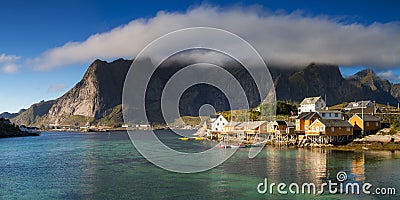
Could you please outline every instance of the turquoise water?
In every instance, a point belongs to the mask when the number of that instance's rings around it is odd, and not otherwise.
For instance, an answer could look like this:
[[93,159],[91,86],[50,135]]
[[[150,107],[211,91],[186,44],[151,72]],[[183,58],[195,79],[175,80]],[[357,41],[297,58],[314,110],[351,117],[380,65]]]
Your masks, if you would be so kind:
[[[376,195],[334,194],[325,193],[321,195],[298,194],[279,195],[276,190],[272,193],[259,194],[256,186],[266,178],[271,182],[289,184],[293,182],[299,184],[312,182],[318,186],[330,180],[335,182],[337,172],[344,171],[349,175],[346,183],[370,183],[375,187],[388,187],[395,188],[397,193],[400,192],[400,152],[383,151],[379,152],[347,152],[304,149],[267,147],[255,158],[250,160],[247,156],[249,149],[240,149],[228,160],[223,164],[211,170],[195,174],[181,174],[163,170],[150,163],[137,152],[125,132],[99,133],[84,134],[80,133],[57,133],[47,132],[38,137],[8,138],[0,139],[0,199],[383,199],[399,199],[399,195],[390,195],[380,196]],[[157,135],[174,148],[191,152],[196,152],[207,149],[216,144],[205,141],[179,141],[176,136],[160,131]]]

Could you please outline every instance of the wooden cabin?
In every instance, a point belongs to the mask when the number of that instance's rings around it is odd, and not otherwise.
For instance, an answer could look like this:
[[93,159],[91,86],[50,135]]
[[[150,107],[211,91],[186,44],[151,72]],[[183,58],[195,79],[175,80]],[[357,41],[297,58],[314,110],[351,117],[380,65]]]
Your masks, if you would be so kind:
[[322,119],[320,115],[316,112],[306,112],[308,113],[303,113],[299,115],[296,119],[295,126],[295,133],[298,134],[304,134],[307,129],[308,131],[308,127],[317,119]]
[[349,118],[349,123],[353,125],[355,133],[356,131],[357,133],[357,135],[362,133],[362,131],[364,131],[364,135],[373,134],[379,131],[381,127],[380,118],[374,116],[369,114],[356,114]]
[[317,119],[311,124],[305,132],[306,135],[316,135],[335,136],[352,136],[353,134],[353,127],[348,121],[337,119]]
[[282,134],[294,134],[295,130],[295,124],[290,122],[287,122],[283,120],[275,120],[277,121],[272,121],[267,124],[267,132],[271,134],[273,133],[277,133],[278,132]]

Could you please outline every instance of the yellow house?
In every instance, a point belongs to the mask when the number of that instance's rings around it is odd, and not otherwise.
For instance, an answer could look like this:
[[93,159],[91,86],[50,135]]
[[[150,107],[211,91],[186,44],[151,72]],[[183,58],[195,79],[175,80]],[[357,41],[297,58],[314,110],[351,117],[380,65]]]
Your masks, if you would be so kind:
[[295,129],[295,133],[300,134],[304,134],[307,129],[308,131],[308,127],[317,119],[322,119],[320,115],[318,113],[314,112],[306,112],[308,113],[303,113],[299,115],[296,119],[295,124],[296,128]]
[[326,136],[352,136],[353,134],[353,127],[348,121],[336,119],[317,119],[307,128],[309,129],[305,131],[305,135],[308,136],[308,135],[313,136],[325,135]]
[[376,133],[381,127],[380,120],[380,118],[374,116],[369,114],[363,114],[365,115],[359,114],[355,114],[349,119],[350,125],[351,123],[354,127],[354,131],[361,132],[359,131],[364,131],[365,135],[366,134]]

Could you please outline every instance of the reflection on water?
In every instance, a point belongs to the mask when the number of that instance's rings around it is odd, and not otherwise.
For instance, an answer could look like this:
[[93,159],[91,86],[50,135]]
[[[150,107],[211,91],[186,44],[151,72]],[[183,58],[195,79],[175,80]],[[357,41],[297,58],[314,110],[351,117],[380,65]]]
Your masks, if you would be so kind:
[[[270,181],[278,183],[314,183],[318,186],[329,180],[336,181],[336,172],[343,171],[348,173],[348,182],[368,182],[381,187],[394,187],[400,190],[400,171],[399,152],[381,151],[352,152],[334,151],[322,149],[303,149],[267,146],[259,155],[253,159],[248,158],[249,149],[239,149],[233,156],[220,166],[206,172],[194,174],[181,174],[165,171],[155,166],[142,157],[134,148],[126,133],[111,133],[110,135],[102,133],[89,134],[73,133],[44,133],[39,137],[0,139],[0,199],[144,199],[271,199],[310,199],[316,196],[303,195],[297,196],[293,195],[281,196],[277,194],[267,196],[258,194],[255,187],[266,178]],[[161,137],[176,149],[185,149],[189,152],[196,152],[210,148],[214,144],[206,141],[178,141],[176,137],[165,134]],[[369,199],[374,197],[362,195],[324,195],[316,197],[330,199]],[[398,196],[383,196],[387,199],[398,199]]]
[[354,180],[360,182],[364,182],[365,180],[365,159],[364,152],[359,152],[361,153],[355,153],[353,154],[352,163],[351,172],[354,176]]

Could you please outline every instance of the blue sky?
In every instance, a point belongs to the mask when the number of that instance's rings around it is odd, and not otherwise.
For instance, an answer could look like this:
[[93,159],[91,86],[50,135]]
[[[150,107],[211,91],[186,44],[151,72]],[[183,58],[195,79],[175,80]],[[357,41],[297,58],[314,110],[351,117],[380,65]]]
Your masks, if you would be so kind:
[[[249,12],[257,12],[261,21],[266,20],[266,16],[277,16],[289,24],[296,20],[301,21],[305,19],[313,20],[321,24],[330,24],[327,28],[338,25],[343,27],[349,24],[356,24],[362,27],[356,27],[354,33],[368,32],[372,35],[377,27],[382,27],[385,38],[397,38],[399,32],[400,11],[400,1],[345,1],[341,0],[331,1],[308,1],[304,2],[296,1],[248,1],[244,2],[236,1],[143,1],[139,2],[127,1],[49,1],[40,0],[36,1],[16,1],[0,1],[0,79],[4,85],[0,91],[0,113],[5,111],[16,112],[22,108],[27,108],[33,103],[57,98],[74,86],[82,77],[89,64],[96,58],[110,61],[118,57],[131,58],[137,50],[143,48],[145,44],[137,43],[137,48],[110,54],[106,51],[102,51],[78,58],[80,55],[68,55],[64,56],[67,42],[75,42],[74,48],[79,49],[85,54],[88,47],[102,47],[87,41],[92,36],[99,34],[100,38],[118,27],[129,28],[129,23],[140,18],[145,22],[140,22],[138,28],[148,27],[152,30],[160,29],[161,31],[152,33],[154,37],[158,37],[168,30],[161,29],[157,23],[150,23],[145,20],[153,19],[153,21],[170,20],[173,25],[175,13],[181,18],[193,18],[194,13],[208,14],[207,8],[211,7],[212,14],[230,12],[237,15],[239,19],[230,19],[234,21],[240,21],[239,16],[245,16]],[[389,62],[375,62],[369,66],[371,62],[367,59],[363,60],[366,55],[356,54],[357,60],[338,60],[342,73],[346,76],[350,75],[361,69],[372,67],[379,74],[396,82],[400,82],[400,66],[397,58],[388,57]],[[393,50],[384,48],[392,45],[386,45],[376,51],[381,52]],[[252,42],[252,38],[246,38],[246,34],[239,31],[239,35]],[[150,41],[155,38],[148,37],[141,41]],[[263,46],[255,48],[263,51]],[[379,42],[383,39],[374,36]],[[234,11],[239,8],[245,8],[244,10]],[[225,28],[229,30],[229,26],[221,26]],[[198,12],[188,12],[193,9]],[[205,19],[201,24],[207,24]],[[111,33],[112,37],[119,38]],[[229,31],[235,32],[235,28]]]

